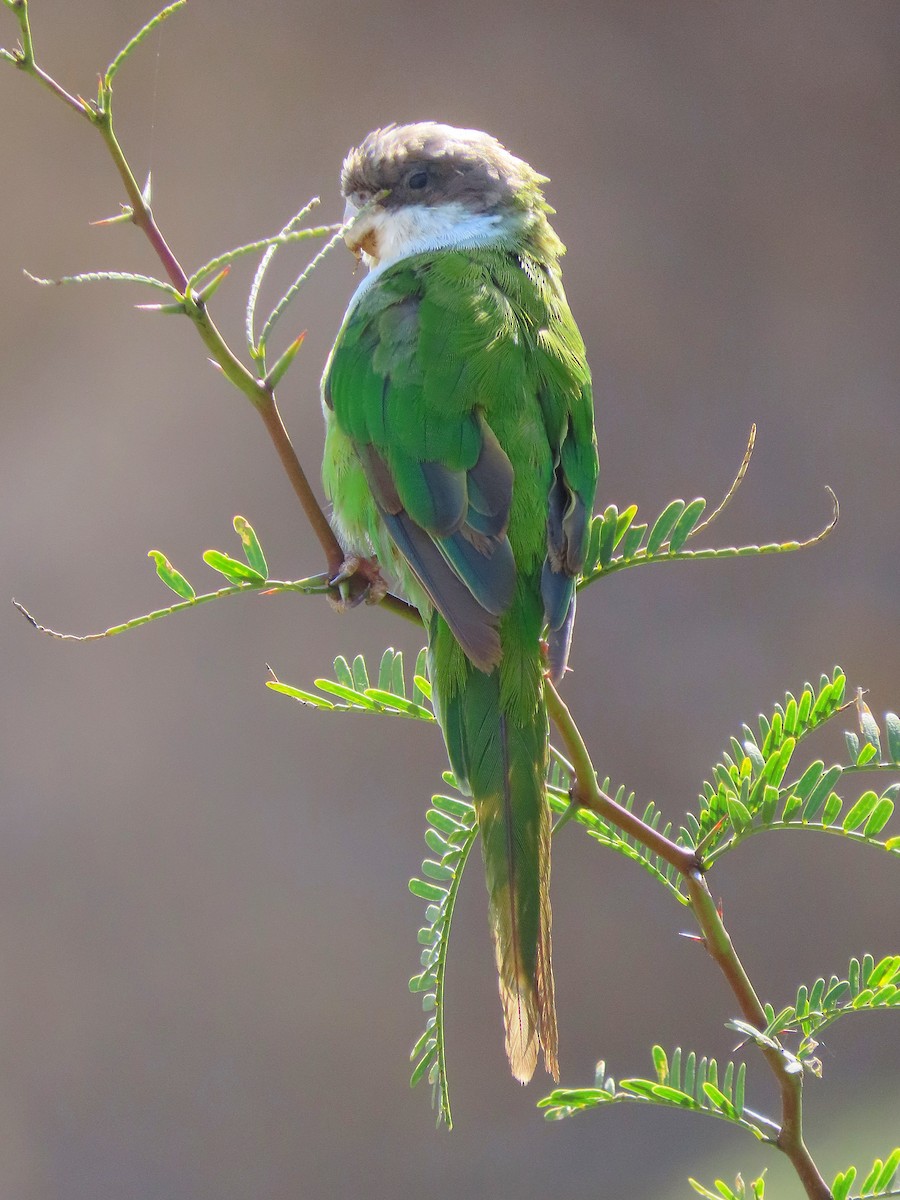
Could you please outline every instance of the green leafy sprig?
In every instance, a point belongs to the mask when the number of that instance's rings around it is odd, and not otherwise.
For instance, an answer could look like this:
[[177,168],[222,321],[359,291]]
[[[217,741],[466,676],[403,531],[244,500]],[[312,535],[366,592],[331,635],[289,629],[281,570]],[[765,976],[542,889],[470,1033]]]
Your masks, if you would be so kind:
[[462,875],[477,833],[475,811],[471,802],[461,796],[435,795],[427,813],[425,839],[429,853],[422,865],[422,878],[413,878],[409,884],[410,893],[426,903],[425,923],[418,931],[421,971],[409,979],[410,992],[421,995],[426,1027],[409,1054],[414,1067],[409,1081],[412,1088],[425,1078],[432,1084],[432,1101],[437,1123],[445,1122],[448,1128],[453,1128],[446,1057],[445,1010],[445,983],[450,928]]
[[148,555],[154,562],[158,576],[168,589],[180,598],[180,602],[144,614],[99,632],[82,635],[58,632],[39,623],[27,608],[15,599],[11,602],[38,631],[59,640],[89,642],[105,639],[142,627],[159,619],[190,610],[218,599],[251,592],[269,594],[284,592],[319,595],[328,593],[331,589],[326,574],[299,580],[287,581],[267,578],[268,566],[255,531],[245,518],[236,515],[233,523],[245,554],[246,562],[241,561],[214,549],[207,550],[203,555],[204,562],[227,580],[228,586],[200,595],[185,576],[174,567],[164,553],[158,550],[149,550]]
[[[789,1031],[801,1036],[796,1056],[808,1066],[811,1062],[819,1074],[820,1066],[814,1056],[820,1032],[847,1014],[900,1008],[900,955],[888,955],[876,963],[872,955],[866,953],[861,959],[851,958],[846,977],[819,978],[812,986],[801,985],[793,1002],[776,1012],[771,1005],[765,1005],[768,1024],[762,1034],[773,1039]],[[740,1032],[751,1037],[760,1031],[750,1034],[741,1027]]]
[[809,764],[798,777],[788,774],[798,743],[847,707],[845,700],[846,677],[838,667],[830,678],[822,675],[817,689],[807,683],[797,699],[790,692],[769,717],[759,716],[757,733],[745,724],[742,739],[732,738],[730,750],[714,768],[713,777],[704,783],[697,815],[688,813],[681,837],[700,851],[707,866],[755,833],[780,829],[811,829],[879,847],[891,853],[900,853],[900,837],[878,838],[892,816],[900,786],[895,782],[880,792],[866,790],[844,812],[844,802],[835,790],[846,777],[864,771],[900,772],[900,720],[890,712],[885,717],[887,755],[883,758],[878,724],[860,698],[856,703],[864,739],[861,745],[856,733],[845,735],[852,761],[827,767],[821,759]]
[[340,655],[334,661],[335,679],[318,678],[314,682],[318,694],[273,680],[266,685],[273,690],[293,698],[306,705],[331,712],[367,712],[395,715],[434,723],[435,719],[430,703],[430,685],[426,677],[426,653],[424,649],[418,655],[414,673],[411,699],[408,694],[404,673],[402,652],[387,648],[379,664],[376,686],[371,684],[367,666],[362,655],[356,655],[351,662]]
[[688,540],[709,527],[731,502],[746,474],[755,444],[756,428],[754,424],[739,470],[722,501],[705,520],[700,520],[708,504],[704,498],[697,498],[688,503],[680,499],[672,500],[652,523],[634,523],[639,509],[633,503],[621,512],[614,503],[592,519],[585,562],[579,582],[579,589],[623,569],[642,564],[732,558],[787,553],[817,545],[833,531],[839,518],[839,506],[834,492],[827,488],[833,507],[832,517],[820,531],[807,539],[716,548],[684,549]]
[[692,1051],[683,1056],[682,1048],[676,1048],[670,1059],[662,1047],[656,1044],[652,1050],[656,1079],[633,1078],[616,1081],[606,1070],[605,1062],[598,1063],[594,1087],[580,1089],[558,1088],[538,1103],[548,1120],[560,1120],[599,1106],[620,1102],[647,1103],[707,1114],[729,1122],[746,1130],[762,1141],[773,1141],[778,1133],[778,1124],[745,1108],[744,1098],[746,1078],[746,1065],[727,1062],[721,1072],[715,1058],[699,1057]]

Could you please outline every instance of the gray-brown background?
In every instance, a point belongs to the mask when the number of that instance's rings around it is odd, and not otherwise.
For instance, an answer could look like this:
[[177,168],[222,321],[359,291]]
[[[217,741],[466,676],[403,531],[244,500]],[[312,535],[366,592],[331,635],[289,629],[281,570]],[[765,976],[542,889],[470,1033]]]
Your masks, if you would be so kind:
[[[140,174],[152,167],[157,218],[188,264],[278,228],[306,197],[321,193],[323,219],[338,219],[337,174],[344,150],[377,123],[432,117],[488,129],[551,177],[569,294],[595,369],[604,504],[637,502],[651,515],[674,495],[717,497],[729,482],[753,420],[760,434],[752,471],[716,540],[805,536],[828,519],[827,482],[842,499],[842,522],[828,544],[800,556],[625,573],[584,596],[567,694],[603,769],[679,816],[739,722],[839,661],[878,711],[900,704],[900,503],[897,482],[900,274],[897,238],[900,10],[895,0],[732,4],[600,0],[592,4],[193,0],[118,76],[120,132]],[[230,601],[94,647],[42,641],[11,608],[0,614],[4,705],[0,803],[0,1195],[16,1200],[265,1200],[345,1196],[638,1197],[687,1192],[685,1173],[765,1166],[765,1153],[715,1125],[630,1108],[547,1127],[533,1109],[544,1084],[518,1090],[506,1070],[478,868],[464,888],[450,971],[449,1048],[458,1128],[435,1133],[424,1092],[408,1092],[406,1054],[421,1021],[407,989],[420,910],[405,888],[421,856],[422,813],[444,762],[437,732],[381,718],[325,718],[264,690],[265,662],[299,685],[326,671],[334,653],[416,645],[415,635],[378,611],[337,618],[319,601],[280,597]],[[2,292],[2,585],[58,629],[96,630],[165,601],[144,552],[159,545],[196,581],[216,585],[198,557],[208,544],[232,549],[231,515],[250,517],[282,578],[319,569],[317,550],[249,405],[214,374],[188,324],[133,312],[133,288],[36,289],[20,273],[155,265],[133,229],[89,229],[123,198],[98,138],[29,81],[0,71],[0,288]],[[688,919],[640,873],[570,830],[555,848],[553,899],[564,1083],[588,1082],[599,1056],[618,1074],[645,1072],[652,1040],[727,1055],[732,1002],[704,953],[675,936]],[[766,997],[783,1002],[799,981],[844,968],[851,953],[898,950],[897,866],[825,838],[770,837],[751,842],[713,878],[739,948]],[[898,1141],[897,1022],[884,1015],[836,1028],[824,1046],[825,1081],[809,1085],[810,1142],[829,1170]],[[35,32],[45,63],[74,90],[91,93],[96,72],[153,9],[141,0],[32,0]],[[281,396],[285,417],[316,480],[321,447],[316,378],[354,283],[349,257],[336,253],[316,276],[287,324],[310,335]],[[246,272],[235,271],[218,311],[235,339]],[[855,1141],[842,1145],[830,1116],[837,1104],[863,1106]],[[0,13],[3,45],[15,40],[11,14]],[[757,1070],[756,1102],[768,1104],[772,1090]],[[285,254],[285,280],[302,259]]]

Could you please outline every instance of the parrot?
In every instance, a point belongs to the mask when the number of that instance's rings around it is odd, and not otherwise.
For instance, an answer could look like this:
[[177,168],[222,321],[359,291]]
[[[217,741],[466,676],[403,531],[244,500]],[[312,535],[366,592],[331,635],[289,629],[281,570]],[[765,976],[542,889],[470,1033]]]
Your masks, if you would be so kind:
[[549,181],[487,133],[426,121],[375,129],[344,158],[341,176],[347,244],[368,269],[352,297],[322,376],[322,404],[326,428],[322,480],[351,575],[361,561],[374,560],[390,590],[417,608],[426,629],[433,703],[456,781],[472,798],[481,840],[509,1066],[517,1081],[528,1083],[542,1051],[545,1070],[558,1080],[558,1035],[551,956],[550,867],[551,816],[545,792],[549,730],[543,678],[559,683],[566,669],[575,612],[577,581],[586,553],[598,468],[590,371],[583,341],[565,298],[558,261],[565,248],[552,228],[542,186]]

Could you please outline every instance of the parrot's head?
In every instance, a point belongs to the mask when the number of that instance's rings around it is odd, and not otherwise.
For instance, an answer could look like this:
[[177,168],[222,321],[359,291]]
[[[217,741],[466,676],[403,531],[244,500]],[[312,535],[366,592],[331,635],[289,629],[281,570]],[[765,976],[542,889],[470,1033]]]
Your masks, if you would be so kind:
[[533,225],[546,222],[547,207],[540,188],[547,179],[510,153],[495,138],[483,132],[429,122],[376,129],[345,157],[340,184],[346,201],[345,222],[357,218],[345,235],[348,246],[371,267],[381,266],[423,251],[501,244],[516,245]]

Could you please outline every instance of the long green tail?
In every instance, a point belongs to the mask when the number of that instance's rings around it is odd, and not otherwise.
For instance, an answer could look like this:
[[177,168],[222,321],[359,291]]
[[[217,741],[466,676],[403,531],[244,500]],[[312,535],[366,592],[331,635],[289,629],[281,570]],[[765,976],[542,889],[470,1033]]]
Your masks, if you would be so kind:
[[513,1075],[524,1084],[532,1077],[541,1047],[547,1071],[558,1080],[556,1016],[551,962],[550,861],[550,815],[544,788],[548,750],[548,730],[538,638],[541,616],[538,605],[520,594],[500,626],[503,655],[500,666],[487,675],[467,661],[440,616],[433,617],[430,649],[440,717],[450,759],[459,783],[472,792],[480,829],[508,1057]]

